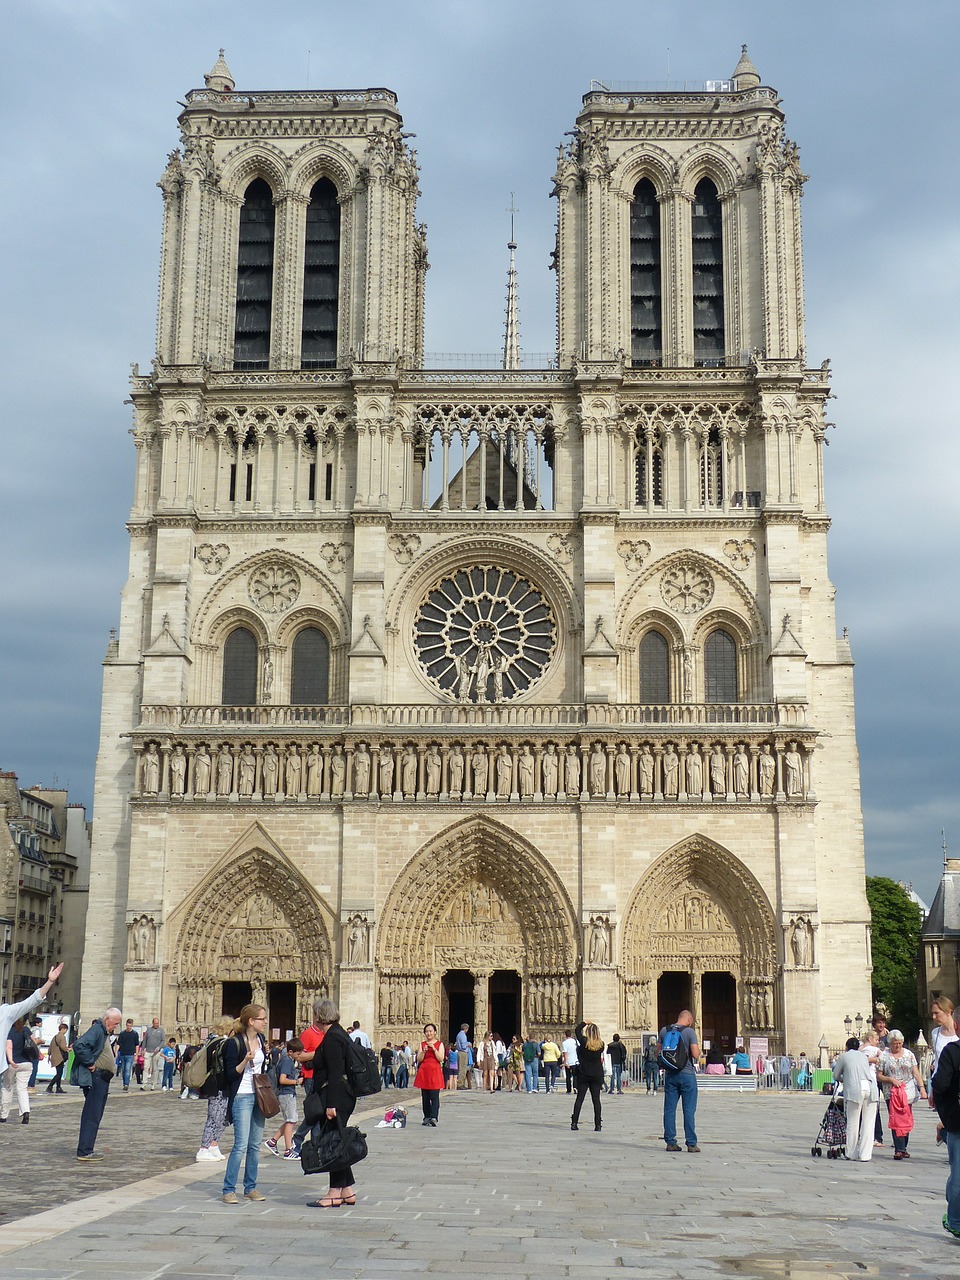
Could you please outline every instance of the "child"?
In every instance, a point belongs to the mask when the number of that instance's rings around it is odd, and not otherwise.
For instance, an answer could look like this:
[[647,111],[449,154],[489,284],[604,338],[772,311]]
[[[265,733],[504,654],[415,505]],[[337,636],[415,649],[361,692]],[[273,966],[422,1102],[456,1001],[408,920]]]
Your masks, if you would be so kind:
[[279,1155],[278,1141],[282,1136],[284,1144],[283,1159],[296,1159],[296,1150],[292,1140],[294,1130],[298,1122],[296,1088],[300,1075],[300,1065],[292,1056],[304,1052],[303,1042],[298,1038],[292,1038],[281,1051],[277,1067],[277,1093],[281,1108],[282,1123],[272,1138],[266,1140],[265,1145],[275,1154]]
[[179,1054],[175,1037],[170,1037],[167,1043],[160,1051],[163,1059],[163,1071],[161,1091],[172,1090],[173,1086],[174,1073],[178,1064]]

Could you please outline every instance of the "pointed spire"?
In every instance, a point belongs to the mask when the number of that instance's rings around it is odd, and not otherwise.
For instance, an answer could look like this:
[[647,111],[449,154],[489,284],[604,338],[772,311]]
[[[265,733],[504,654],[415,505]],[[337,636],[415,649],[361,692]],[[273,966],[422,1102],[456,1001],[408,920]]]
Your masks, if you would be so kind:
[[205,86],[209,89],[221,92],[232,92],[235,88],[235,82],[231,72],[225,61],[224,55],[225,51],[221,48],[216,62],[212,68],[204,77]]
[[761,83],[761,79],[748,54],[747,45],[743,43],[741,55],[732,77],[737,91],[758,87]]
[[503,369],[518,369],[520,365],[520,345],[517,279],[515,261],[515,253],[517,246],[514,239],[514,220],[517,210],[514,205],[513,193],[511,193],[511,206],[508,211],[511,216],[511,236],[508,244],[509,256],[506,316],[503,355]]

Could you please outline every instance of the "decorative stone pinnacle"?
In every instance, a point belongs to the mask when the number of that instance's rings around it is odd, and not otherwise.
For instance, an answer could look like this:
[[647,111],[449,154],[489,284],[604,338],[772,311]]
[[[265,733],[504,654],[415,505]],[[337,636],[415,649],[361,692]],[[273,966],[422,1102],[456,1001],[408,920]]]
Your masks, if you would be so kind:
[[747,45],[743,44],[740,58],[732,76],[737,90],[742,90],[759,86],[761,82],[760,76],[752,62],[747,51]]
[[220,48],[218,58],[212,69],[203,76],[206,88],[222,92],[232,92],[235,87],[235,82],[224,56],[225,52],[224,48]]

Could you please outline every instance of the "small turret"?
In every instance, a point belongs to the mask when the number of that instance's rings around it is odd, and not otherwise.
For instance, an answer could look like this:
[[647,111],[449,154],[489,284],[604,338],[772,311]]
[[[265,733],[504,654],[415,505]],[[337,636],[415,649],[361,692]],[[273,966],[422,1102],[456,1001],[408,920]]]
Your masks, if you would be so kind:
[[209,89],[221,92],[232,92],[235,88],[235,82],[231,72],[225,61],[223,47],[219,51],[219,56],[213,67],[204,77],[205,86]]
[[757,87],[761,84],[761,79],[748,54],[747,45],[743,43],[741,55],[732,77],[736,90],[740,91]]

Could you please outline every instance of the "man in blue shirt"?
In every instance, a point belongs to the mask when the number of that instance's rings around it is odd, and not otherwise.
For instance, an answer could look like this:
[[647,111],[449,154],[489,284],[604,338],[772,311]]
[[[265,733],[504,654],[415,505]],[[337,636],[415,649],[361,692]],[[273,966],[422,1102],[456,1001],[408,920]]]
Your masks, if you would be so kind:
[[657,1053],[661,1053],[665,1036],[674,1026],[679,1029],[681,1038],[686,1048],[686,1061],[681,1069],[673,1069],[661,1059],[661,1063],[664,1067],[664,1103],[663,1108],[664,1138],[667,1152],[678,1152],[682,1150],[677,1142],[676,1119],[677,1103],[682,1102],[682,1108],[686,1147],[688,1152],[699,1153],[695,1122],[698,1094],[698,1087],[695,1064],[700,1055],[700,1048],[696,1031],[693,1026],[693,1014],[688,1010],[682,1010],[675,1024],[661,1028],[658,1036]]
[[457,1089],[470,1088],[471,1084],[468,1069],[469,1065],[470,1043],[468,1036],[469,1024],[464,1023],[461,1027],[456,1037],[455,1044],[457,1052]]

